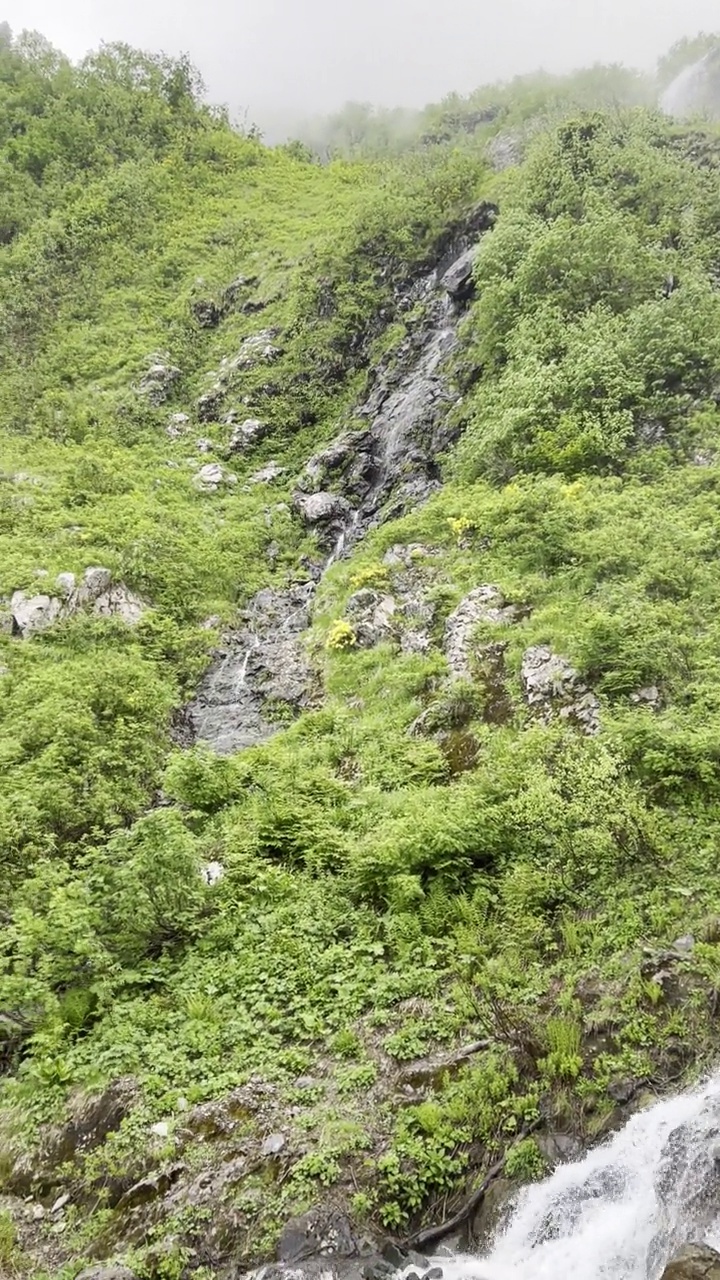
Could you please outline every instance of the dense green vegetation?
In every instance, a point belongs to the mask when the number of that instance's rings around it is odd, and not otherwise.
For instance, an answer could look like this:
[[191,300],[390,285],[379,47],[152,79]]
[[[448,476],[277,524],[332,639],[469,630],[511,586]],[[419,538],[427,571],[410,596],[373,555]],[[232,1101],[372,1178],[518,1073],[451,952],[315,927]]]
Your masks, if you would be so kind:
[[[537,1116],[591,1138],[610,1121],[616,1079],[660,1086],[716,1052],[720,957],[720,734],[717,721],[720,660],[720,209],[715,132],[682,132],[647,107],[652,91],[630,72],[597,70],[559,85],[541,77],[434,111],[434,138],[391,159],[373,144],[323,165],[297,145],[270,150],[203,105],[192,67],[111,47],[74,68],[37,38],[4,39],[0,51],[0,317],[0,593],[41,590],[60,573],[102,564],[150,606],[136,627],[81,611],[31,639],[0,633],[0,1067],[0,1189],[23,1190],[18,1171],[44,1125],[60,1122],[79,1094],[131,1075],[139,1085],[133,1111],[116,1133],[55,1176],[72,1197],[55,1260],[72,1277],[87,1256],[130,1251],[139,1276],[211,1275],[215,1258],[261,1256],[286,1217],[331,1191],[358,1219],[402,1232],[458,1194]],[[396,305],[402,286],[434,259],[448,227],[481,197],[498,202],[501,216],[475,259],[476,299],[462,322],[454,369],[464,395],[452,412],[462,433],[439,494],[404,518],[383,525],[323,577],[307,646],[322,678],[322,700],[264,745],[224,759],[172,739],[174,717],[197,683],[220,629],[259,588],[294,581],[316,544],[289,507],[295,476],[356,403],[375,361],[399,346],[409,321]],[[212,1144],[180,1137],[184,1112],[260,1077],[274,1093],[273,1121],[290,1135],[278,1178],[254,1165],[222,1194],[237,1237],[202,1249],[204,1212],[161,1212],[130,1239],[114,1188],[182,1158],[193,1170],[213,1161]],[[384,557],[395,544],[415,544],[415,587],[434,608],[429,651],[404,654],[392,640],[361,650],[344,610],[359,586],[398,590],[398,572]],[[233,424],[196,418],[208,373],[258,330],[272,331],[277,358],[244,372],[222,409],[258,415],[271,429],[250,456],[231,459],[238,483],[209,495],[192,482],[201,464],[225,455]],[[587,738],[562,719],[531,719],[519,683],[523,652],[540,643],[567,657],[600,700],[601,734]],[[477,629],[472,680],[449,681],[442,649],[443,624],[460,599],[485,582],[522,608],[521,621]],[[487,135],[453,117],[499,103],[493,128],[536,120],[526,163],[495,175],[484,158]],[[400,1091],[403,1064],[486,1037],[491,1045],[409,1101]],[[0,1267],[38,1275],[0,1210]],[[541,1150],[528,1137],[512,1148],[507,1172],[520,1179],[543,1172]],[[666,982],[651,957],[689,932],[697,941]],[[156,363],[179,370],[161,404],[141,393],[144,374]],[[503,715],[497,715],[497,676],[482,666],[490,642],[504,646]],[[272,457],[286,469],[271,491],[248,478]],[[199,869],[213,860],[225,867],[221,882],[206,886]],[[168,436],[170,413],[191,415],[187,433]],[[212,328],[198,320],[209,301],[219,314]]]

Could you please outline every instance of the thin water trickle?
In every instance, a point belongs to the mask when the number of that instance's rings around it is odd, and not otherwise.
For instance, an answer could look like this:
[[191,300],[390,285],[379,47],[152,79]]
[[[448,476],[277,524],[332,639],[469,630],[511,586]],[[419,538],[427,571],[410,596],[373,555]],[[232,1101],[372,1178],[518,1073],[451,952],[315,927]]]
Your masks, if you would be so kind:
[[524,1190],[488,1255],[437,1259],[447,1280],[658,1280],[671,1255],[686,1242],[704,1242],[720,1248],[720,1169],[716,1158],[720,1124],[720,1073],[696,1089],[658,1103],[638,1113],[605,1144],[590,1151],[582,1160],[560,1166],[549,1178]]

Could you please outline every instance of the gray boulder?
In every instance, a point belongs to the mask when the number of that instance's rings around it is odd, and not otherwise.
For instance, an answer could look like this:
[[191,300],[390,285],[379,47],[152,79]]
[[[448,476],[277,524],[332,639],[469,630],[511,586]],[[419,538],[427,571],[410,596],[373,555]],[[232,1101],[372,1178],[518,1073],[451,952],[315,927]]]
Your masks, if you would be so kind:
[[147,610],[147,604],[123,583],[113,584],[111,570],[100,566],[92,566],[85,570],[82,582],[78,585],[74,574],[68,572],[59,574],[55,584],[58,594],[29,596],[20,590],[13,594],[10,604],[13,634],[25,639],[46,630],[59,620],[71,617],[84,609],[90,609],[97,617],[117,617],[128,625],[136,625]]
[[442,288],[458,303],[466,301],[471,297],[474,291],[473,270],[474,263],[477,256],[478,246],[472,246],[451,264],[442,277],[441,282]]
[[556,654],[547,646],[539,645],[528,648],[523,657],[521,671],[521,680],[527,704],[543,723],[549,723],[556,715],[575,724],[588,736],[596,735],[600,730],[599,701],[582,681],[579,675],[567,660]]
[[308,495],[297,492],[292,504],[306,522],[311,525],[315,525],[348,517],[350,513],[349,503],[341,496],[325,492],[321,492]]
[[248,418],[234,426],[232,432],[228,446],[228,453],[233,454],[243,454],[248,452],[265,438],[269,429],[267,424],[258,419]]
[[653,711],[659,711],[662,707],[662,696],[657,686],[651,685],[642,688],[630,695],[630,700],[634,705],[643,706]]
[[83,576],[83,584],[89,596],[94,597],[109,590],[112,582],[112,574],[110,570],[104,567],[96,566],[91,566],[86,569]]
[[252,474],[249,478],[250,485],[264,484],[268,484],[273,482],[285,473],[286,469],[281,466],[275,461],[271,461],[263,468]]
[[147,609],[145,602],[128,588],[121,583],[100,594],[95,600],[91,611],[98,617],[116,617],[129,626],[137,625],[141,620]]
[[228,472],[220,463],[211,463],[205,465],[197,471],[193,477],[193,482],[200,491],[207,493],[217,492],[222,487],[233,487],[237,482],[237,478],[234,473]]
[[181,376],[181,370],[169,363],[166,357],[158,357],[155,362],[151,365],[141,379],[137,389],[139,394],[143,396],[152,406],[160,406],[168,399],[171,394],[175,384]]
[[221,379],[227,380],[234,372],[250,369],[259,364],[271,363],[277,359],[282,353],[281,349],[273,344],[278,333],[278,329],[266,329],[248,337],[244,340],[235,356],[226,358],[221,361],[220,368]]
[[188,414],[181,412],[171,414],[166,427],[166,433],[172,439],[179,439],[189,428],[191,419]]
[[76,578],[74,573],[70,572],[62,572],[57,577],[55,583],[56,590],[62,597],[67,598],[71,596],[76,588]]
[[471,660],[475,627],[483,623],[497,625],[511,623],[517,620],[518,610],[516,606],[507,604],[498,588],[489,584],[483,584],[473,589],[460,603],[447,620],[445,628],[444,649],[451,673],[455,678],[466,679],[471,678]]
[[62,610],[62,602],[57,598],[42,594],[28,596],[22,591],[17,591],[11,596],[10,607],[12,622],[12,634],[26,638],[45,631],[58,619]]

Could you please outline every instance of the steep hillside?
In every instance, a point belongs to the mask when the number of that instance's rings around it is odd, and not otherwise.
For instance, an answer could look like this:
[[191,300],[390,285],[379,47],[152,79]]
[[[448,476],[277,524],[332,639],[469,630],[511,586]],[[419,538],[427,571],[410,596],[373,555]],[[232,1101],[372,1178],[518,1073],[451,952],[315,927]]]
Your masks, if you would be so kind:
[[1,210],[0,549],[0,868],[0,1268],[13,1276],[161,1280],[236,1276],[279,1252],[281,1274],[334,1253],[342,1274],[380,1279],[402,1255],[375,1256],[388,1237],[429,1245],[425,1227],[453,1219],[475,1238],[488,1229],[491,1206],[474,1213],[486,1177],[500,1196],[607,1131],[628,1108],[715,1057],[720,986],[720,731],[717,713],[720,660],[720,206],[717,135],[704,126],[683,132],[644,107],[573,112],[527,131],[524,162],[493,170],[486,136],[436,137],[392,161],[360,157],[321,164],[299,144],[270,150],[203,105],[192,68],[113,47],[74,69],[39,40],[0,47]]

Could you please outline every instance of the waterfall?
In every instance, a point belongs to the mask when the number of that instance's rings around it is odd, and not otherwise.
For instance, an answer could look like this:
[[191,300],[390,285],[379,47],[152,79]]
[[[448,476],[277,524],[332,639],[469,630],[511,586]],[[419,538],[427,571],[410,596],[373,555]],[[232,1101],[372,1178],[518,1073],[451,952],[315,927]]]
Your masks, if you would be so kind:
[[686,1242],[705,1243],[720,1249],[720,1073],[696,1089],[655,1104],[633,1116],[611,1139],[574,1163],[561,1165],[549,1178],[522,1191],[504,1228],[499,1232],[489,1253],[481,1257],[460,1256],[438,1259],[446,1280],[658,1280],[670,1256]]
[[718,66],[718,50],[714,49],[692,64],[684,68],[665,90],[660,99],[660,107],[666,114],[680,118],[691,116],[697,114],[708,114],[716,118],[720,112],[720,70]]

